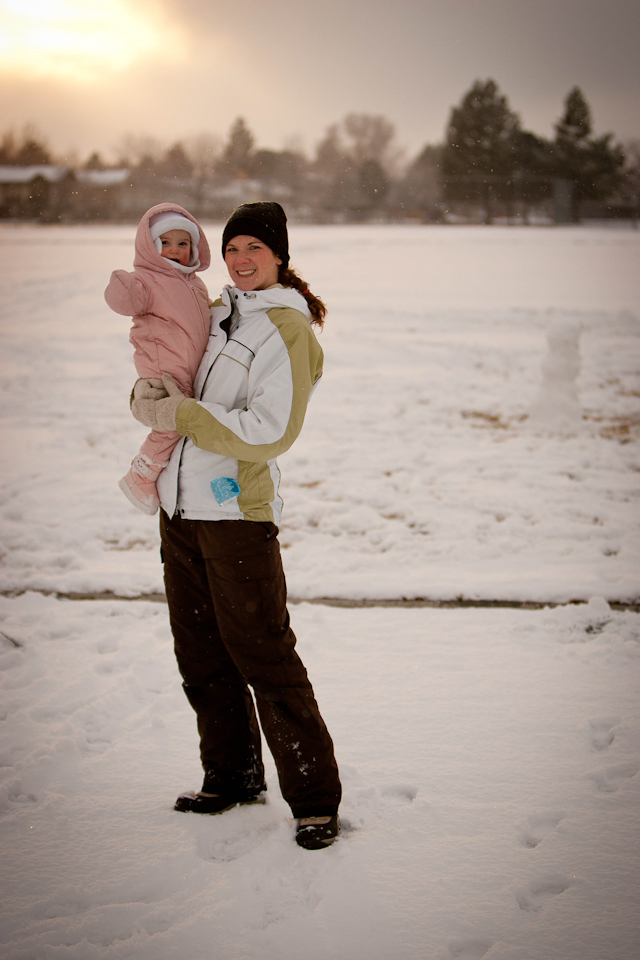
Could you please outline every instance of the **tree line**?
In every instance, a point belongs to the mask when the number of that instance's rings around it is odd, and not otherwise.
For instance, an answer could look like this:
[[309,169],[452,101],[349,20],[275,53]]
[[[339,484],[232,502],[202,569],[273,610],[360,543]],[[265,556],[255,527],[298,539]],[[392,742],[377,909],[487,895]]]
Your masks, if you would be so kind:
[[588,103],[578,86],[572,89],[566,99],[562,116],[555,125],[555,136],[553,140],[543,138],[522,128],[518,115],[513,111],[493,80],[477,81],[458,106],[452,110],[442,155],[442,173],[447,197],[452,200],[475,201],[483,207],[486,221],[491,221],[493,207],[499,202],[512,204],[518,199],[531,204],[546,199],[557,181],[565,182],[570,219],[578,221],[585,201],[605,200],[625,183],[625,152],[610,133],[597,137],[593,135],[591,113]]
[[[526,130],[493,80],[477,81],[450,112],[444,143],[427,145],[408,163],[397,145],[394,125],[384,116],[352,113],[328,127],[310,158],[294,143],[282,150],[259,148],[243,117],[235,120],[225,140],[210,133],[178,141],[167,147],[148,136],[127,135],[116,147],[116,164],[107,164],[96,151],[80,166],[87,182],[99,182],[86,174],[117,168],[129,169],[128,199],[144,209],[153,196],[181,198],[199,215],[226,216],[235,203],[265,195],[282,201],[299,219],[359,222],[380,219],[477,219],[490,223],[497,216],[527,220],[531,214],[552,204],[565,210],[565,219],[578,221],[590,203],[608,201],[637,215],[640,192],[640,141],[623,146],[610,134],[594,135],[590,106],[578,86],[568,93],[550,140]],[[0,140],[0,167],[55,164],[56,159],[34,128],[26,128],[20,137],[9,131]],[[104,216],[114,215],[105,199]]]

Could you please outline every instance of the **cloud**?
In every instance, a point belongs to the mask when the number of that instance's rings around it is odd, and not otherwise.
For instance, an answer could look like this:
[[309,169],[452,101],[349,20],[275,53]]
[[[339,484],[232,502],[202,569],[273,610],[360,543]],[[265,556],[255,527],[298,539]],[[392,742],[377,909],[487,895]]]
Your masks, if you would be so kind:
[[[635,48],[640,9],[636,0],[482,0],[327,0],[280,0],[276,6],[261,0],[244,0],[241,5],[212,0],[190,0],[175,5],[169,0],[0,0],[1,26],[10,25],[11,51],[0,46],[0,108],[6,125],[19,126],[31,120],[50,137],[54,149],[106,150],[128,131],[153,135],[164,143],[205,131],[225,136],[235,118],[243,115],[260,146],[277,147],[298,132],[309,149],[320,140],[327,125],[352,112],[383,113],[397,126],[399,141],[413,151],[442,138],[450,110],[476,79],[495,78],[528,129],[548,135],[561,112],[563,99],[573,84],[580,84],[593,108],[597,130],[613,130],[622,137],[640,135],[637,102],[640,97],[639,60]],[[43,33],[29,32],[24,24],[37,20]]]

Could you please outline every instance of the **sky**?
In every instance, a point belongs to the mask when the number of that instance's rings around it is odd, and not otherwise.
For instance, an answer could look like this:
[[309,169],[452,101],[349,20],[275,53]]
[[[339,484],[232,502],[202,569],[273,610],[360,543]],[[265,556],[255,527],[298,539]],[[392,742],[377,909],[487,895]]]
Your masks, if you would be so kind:
[[613,132],[618,140],[640,138],[640,0],[279,0],[278,4],[262,0],[97,0],[0,0],[0,132],[32,122],[59,154],[85,157],[95,148],[112,161],[125,134],[151,135],[164,144],[205,133],[225,138],[235,118],[242,115],[260,147],[276,149],[297,145],[311,155],[328,126],[351,112],[384,115],[395,124],[397,143],[409,160],[426,144],[442,141],[449,114],[476,79],[494,78],[526,128],[550,136],[569,89],[580,85],[592,109],[596,133]]

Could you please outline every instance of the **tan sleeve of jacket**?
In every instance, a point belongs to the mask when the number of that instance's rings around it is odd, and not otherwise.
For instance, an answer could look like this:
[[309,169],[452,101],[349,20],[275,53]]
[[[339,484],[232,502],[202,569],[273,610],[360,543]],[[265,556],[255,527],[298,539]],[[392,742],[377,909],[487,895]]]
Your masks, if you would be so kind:
[[[265,372],[260,384],[261,408],[272,414],[271,423],[276,425],[277,439],[268,443],[249,443],[245,437],[251,434],[251,427],[256,415],[250,406],[244,411],[232,411],[234,422],[239,424],[239,431],[243,430],[243,419],[247,426],[244,437],[221,421],[224,412],[217,418],[194,400],[184,400],[177,411],[176,428],[181,434],[190,438],[197,447],[236,459],[251,462],[261,462],[272,459],[289,449],[301,431],[311,390],[322,374],[323,353],[307,320],[299,311],[286,307],[279,307],[268,310],[269,318],[279,332],[286,349],[279,366]],[[281,411],[280,396],[284,364],[288,365],[292,391],[291,405],[284,415]]]

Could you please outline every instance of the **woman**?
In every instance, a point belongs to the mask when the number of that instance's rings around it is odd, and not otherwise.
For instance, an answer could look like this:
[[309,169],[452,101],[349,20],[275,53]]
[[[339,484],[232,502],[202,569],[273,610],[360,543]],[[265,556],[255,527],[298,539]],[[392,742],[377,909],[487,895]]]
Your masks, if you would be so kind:
[[182,436],[157,484],[161,505],[161,547],[168,604],[176,654],[186,695],[196,713],[204,775],[202,790],[179,796],[175,810],[218,814],[238,804],[262,802],[265,788],[259,727],[249,685],[253,688],[262,730],[275,760],[281,789],[297,822],[296,841],[306,849],[319,849],[333,842],[339,833],[338,808],[342,792],[332,742],[321,717],[304,667],[297,654],[286,606],[286,588],[277,536],[282,503],[278,493],[279,473],[275,457],[289,448],[301,430],[309,396],[322,371],[322,353],[310,324],[322,325],[325,308],[290,268],[285,210],[274,201],[243,204],[233,212],[223,231],[222,251],[232,282],[212,308],[211,336],[194,383],[194,400],[185,397],[169,375],[163,375],[164,397],[158,398],[158,381],[139,380],[134,388],[133,413],[145,425],[162,430],[177,430]]

